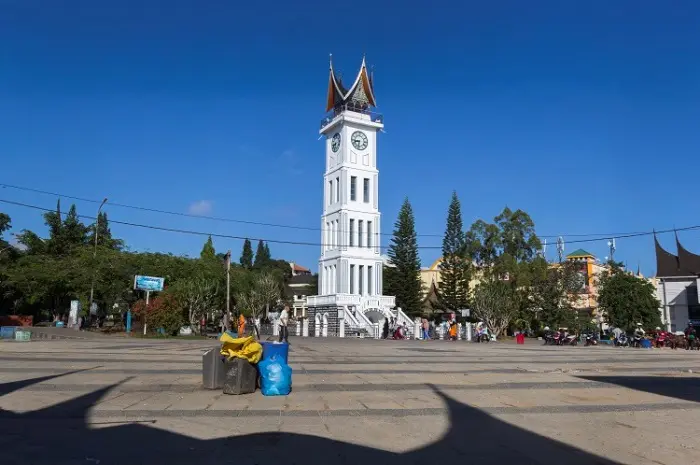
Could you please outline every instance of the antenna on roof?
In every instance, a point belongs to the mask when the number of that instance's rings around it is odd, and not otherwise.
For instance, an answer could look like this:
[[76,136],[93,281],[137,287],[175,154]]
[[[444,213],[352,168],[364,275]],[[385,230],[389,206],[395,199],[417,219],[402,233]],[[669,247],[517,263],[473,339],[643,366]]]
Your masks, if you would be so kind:
[[613,237],[609,242],[608,240],[608,244],[610,251],[610,261],[614,261],[614,253],[616,250],[615,238]]
[[557,251],[560,264],[563,260],[563,255],[565,247],[565,243],[563,237],[559,236],[557,240]]

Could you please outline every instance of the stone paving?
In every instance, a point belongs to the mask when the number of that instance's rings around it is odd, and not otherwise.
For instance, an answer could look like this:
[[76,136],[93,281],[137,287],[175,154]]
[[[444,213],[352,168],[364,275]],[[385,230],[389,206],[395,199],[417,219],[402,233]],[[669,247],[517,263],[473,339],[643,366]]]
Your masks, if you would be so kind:
[[217,342],[188,340],[166,341],[106,337],[81,340],[42,340],[26,343],[2,342],[0,350],[0,463],[168,463],[290,463],[437,463],[444,460],[487,463],[556,463],[697,464],[698,460],[697,426],[700,416],[700,352],[589,347],[544,347],[536,343],[519,346],[511,343],[481,344],[462,342],[381,341],[348,339],[293,338],[290,359],[294,372],[293,394],[285,397],[264,397],[260,394],[229,396],[201,389],[201,354]]

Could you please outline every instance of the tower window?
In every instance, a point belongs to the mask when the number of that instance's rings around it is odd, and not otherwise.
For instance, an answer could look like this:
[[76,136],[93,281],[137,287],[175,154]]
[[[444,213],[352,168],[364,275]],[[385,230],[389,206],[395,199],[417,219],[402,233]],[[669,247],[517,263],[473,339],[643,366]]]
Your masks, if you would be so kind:
[[373,295],[373,267],[368,265],[367,269],[368,281],[368,293],[369,295]]
[[367,247],[370,248],[372,247],[372,223],[371,221],[367,221]]
[[358,220],[358,247],[363,247],[363,232],[364,224],[363,220]]
[[355,176],[351,176],[350,191],[350,200],[352,201],[356,201],[356,191],[357,177]]
[[355,265],[350,265],[349,276],[349,293],[354,295],[355,291],[355,280],[354,282],[355,276]]
[[370,181],[368,178],[364,178],[363,183],[363,199],[365,203],[369,203],[370,193]]
[[328,205],[331,205],[333,202],[333,181],[331,180],[329,180],[328,185]]
[[340,200],[340,180],[337,176],[336,181],[336,202],[339,202]]
[[354,247],[355,224],[355,220],[350,218],[349,223],[349,245],[350,247]]
[[364,290],[364,267],[363,265],[359,265],[358,270],[358,283],[359,283],[358,288],[358,292],[361,296],[362,295]]

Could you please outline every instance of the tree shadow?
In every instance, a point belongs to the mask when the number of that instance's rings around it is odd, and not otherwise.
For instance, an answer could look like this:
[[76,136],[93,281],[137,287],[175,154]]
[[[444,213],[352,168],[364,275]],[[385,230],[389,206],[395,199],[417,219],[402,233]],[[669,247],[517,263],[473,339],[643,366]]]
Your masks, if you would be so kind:
[[578,378],[597,382],[612,384],[639,391],[695,402],[700,402],[700,378],[682,377],[632,376],[577,376]]
[[[514,460],[518,463],[616,464],[610,460],[528,431],[500,420],[476,409],[460,403],[436,390],[446,405],[450,424],[447,432],[432,444],[410,451],[398,453],[310,435],[276,432],[233,436],[221,439],[203,440],[133,422],[110,427],[93,429],[87,422],[89,411],[115,385],[42,409],[26,413],[0,412],[0,445],[3,449],[3,463],[10,464],[56,465],[82,463],[117,464],[252,464],[260,465],[299,464],[311,465],[356,464],[386,464],[390,465],[456,463],[504,464]],[[44,381],[45,377],[26,381],[25,386]],[[415,417],[415,421],[420,422],[422,417]]]

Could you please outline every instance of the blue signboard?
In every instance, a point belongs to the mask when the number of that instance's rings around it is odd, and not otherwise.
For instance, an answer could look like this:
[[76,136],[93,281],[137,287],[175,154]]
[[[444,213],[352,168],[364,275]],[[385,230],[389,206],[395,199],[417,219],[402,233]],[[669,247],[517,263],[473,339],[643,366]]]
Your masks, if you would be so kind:
[[137,275],[135,277],[135,281],[134,288],[138,290],[156,292],[162,291],[164,286],[164,278],[158,277],[143,276]]

